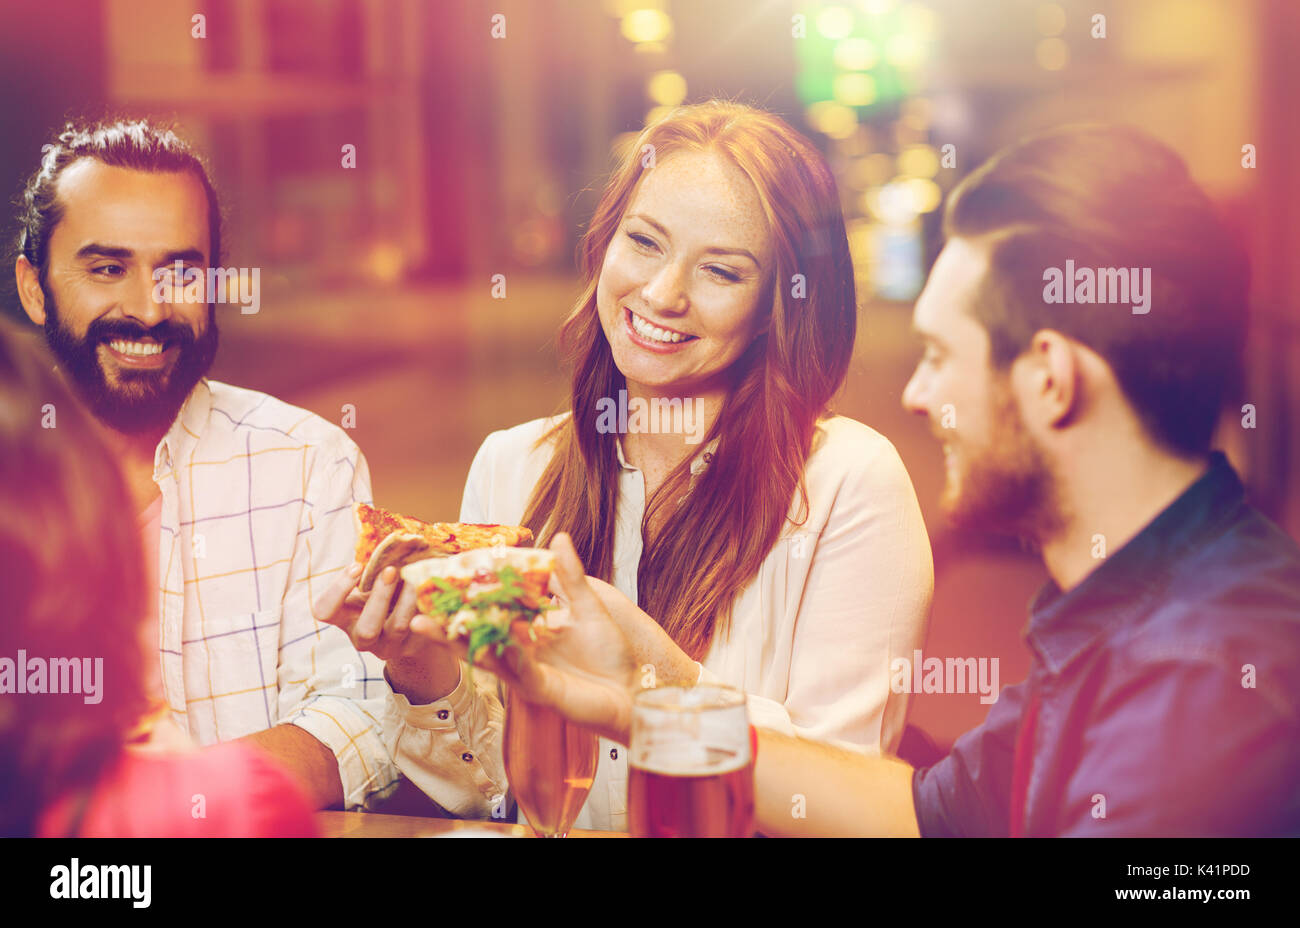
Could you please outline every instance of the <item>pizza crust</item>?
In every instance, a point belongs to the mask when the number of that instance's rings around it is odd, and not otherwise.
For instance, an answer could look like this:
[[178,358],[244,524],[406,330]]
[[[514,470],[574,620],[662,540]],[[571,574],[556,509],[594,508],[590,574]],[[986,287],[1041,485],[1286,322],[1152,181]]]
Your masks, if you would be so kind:
[[368,593],[381,572],[390,564],[400,569],[406,565],[426,558],[453,555],[467,550],[504,545],[530,545],[533,540],[532,532],[526,527],[489,524],[429,523],[356,501],[352,507],[357,540],[354,560],[365,565],[357,587],[361,592]]
[[419,535],[394,532],[388,535],[378,546],[367,563],[358,584],[358,588],[362,593],[369,592],[382,571],[390,565],[400,570],[406,564],[441,554],[427,539]]

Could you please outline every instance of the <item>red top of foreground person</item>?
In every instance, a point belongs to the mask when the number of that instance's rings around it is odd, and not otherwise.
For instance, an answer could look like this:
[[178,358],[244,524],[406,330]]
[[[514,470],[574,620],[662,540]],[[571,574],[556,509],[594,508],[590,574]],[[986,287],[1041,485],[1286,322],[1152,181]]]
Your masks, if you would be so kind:
[[65,797],[40,817],[37,835],[47,837],[318,837],[311,806],[296,781],[261,750],[238,742],[228,742],[191,753],[166,755],[125,752],[87,796],[83,794]]

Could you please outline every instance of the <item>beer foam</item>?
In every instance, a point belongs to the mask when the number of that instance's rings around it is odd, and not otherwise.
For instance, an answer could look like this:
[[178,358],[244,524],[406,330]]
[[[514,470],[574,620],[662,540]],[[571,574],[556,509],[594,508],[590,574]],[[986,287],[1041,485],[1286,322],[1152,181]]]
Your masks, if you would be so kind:
[[645,745],[634,752],[629,761],[631,766],[644,771],[663,775],[700,777],[724,774],[744,768],[750,761],[748,746],[742,751],[735,751],[706,746],[698,742],[673,742]]

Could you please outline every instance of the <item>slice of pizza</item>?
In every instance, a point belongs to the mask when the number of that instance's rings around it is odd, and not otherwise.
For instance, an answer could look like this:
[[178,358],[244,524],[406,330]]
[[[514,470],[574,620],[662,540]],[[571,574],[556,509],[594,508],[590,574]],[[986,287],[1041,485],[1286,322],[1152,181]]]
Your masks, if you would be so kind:
[[493,548],[474,550],[449,557],[423,559],[402,568],[402,580],[416,586],[417,610],[437,621],[448,639],[465,641],[470,665],[483,647],[494,647],[493,655],[499,658],[521,633],[534,640],[552,631],[543,614],[554,608],[547,593],[554,564],[554,554],[546,549]]
[[363,592],[368,592],[383,569],[390,565],[399,568],[414,561],[431,557],[452,555],[475,549],[499,546],[509,547],[531,545],[533,541],[532,531],[525,527],[490,524],[449,523],[430,523],[359,502],[352,505],[357,531],[356,562],[366,565],[357,587]]

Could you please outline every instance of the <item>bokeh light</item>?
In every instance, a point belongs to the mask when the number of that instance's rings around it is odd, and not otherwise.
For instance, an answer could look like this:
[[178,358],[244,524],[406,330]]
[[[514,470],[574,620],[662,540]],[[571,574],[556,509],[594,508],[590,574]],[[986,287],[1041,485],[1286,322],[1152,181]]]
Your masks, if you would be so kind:
[[825,37],[834,40],[847,38],[852,32],[854,27],[854,16],[851,10],[837,6],[826,7],[816,17],[817,30]]
[[1061,38],[1053,37],[1044,39],[1037,43],[1035,50],[1035,55],[1038,65],[1047,71],[1058,71],[1063,69],[1069,61],[1069,47]]
[[906,146],[900,153],[897,159],[898,170],[901,175],[920,178],[932,178],[937,174],[939,166],[939,160],[937,152],[931,146],[922,144]]
[[625,15],[621,20],[620,29],[623,36],[634,43],[653,42],[662,42],[670,36],[672,31],[672,20],[664,11],[656,9],[637,9]]
[[852,37],[839,41],[835,46],[833,54],[833,60],[836,66],[842,69],[850,71],[859,71],[871,69],[878,61],[878,55],[874,44],[866,38]]
[[843,104],[829,101],[822,101],[809,106],[807,113],[808,121],[814,128],[833,139],[844,139],[856,132],[858,122],[856,113],[853,109]]
[[1066,15],[1064,10],[1060,5],[1053,3],[1046,3],[1039,6],[1035,13],[1035,20],[1038,31],[1044,36],[1058,36],[1064,31],[1066,23]]
[[871,75],[859,72],[850,72],[836,76],[833,83],[833,96],[836,101],[847,106],[867,106],[876,100],[877,95],[875,82]]
[[656,103],[663,106],[675,106],[681,104],[687,96],[687,84],[685,79],[679,72],[668,70],[655,72],[649,79],[647,88],[650,98]]

